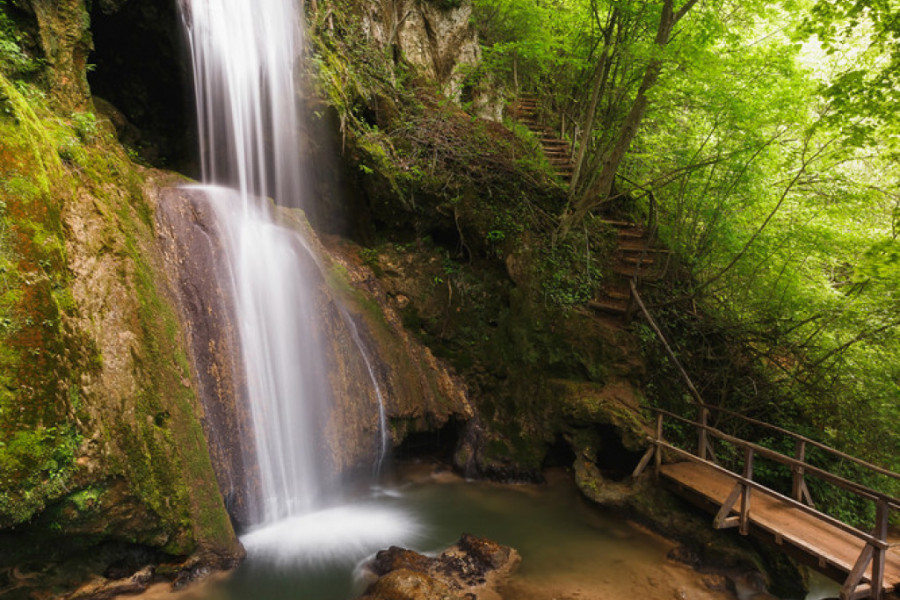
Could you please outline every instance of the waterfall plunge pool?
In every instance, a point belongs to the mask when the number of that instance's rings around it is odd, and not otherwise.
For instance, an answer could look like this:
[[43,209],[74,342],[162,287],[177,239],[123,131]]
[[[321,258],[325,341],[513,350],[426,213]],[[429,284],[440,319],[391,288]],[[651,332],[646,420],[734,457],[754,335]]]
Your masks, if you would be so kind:
[[[425,553],[438,553],[454,543],[463,532],[488,537],[518,550],[523,560],[514,575],[500,591],[503,597],[518,600],[615,600],[634,597],[667,599],[735,600],[732,592],[710,590],[705,583],[707,576],[666,558],[674,543],[627,522],[620,516],[593,506],[579,495],[570,477],[561,471],[550,471],[546,485],[510,485],[466,481],[423,464],[401,466],[391,484],[366,491],[347,504],[274,524],[242,536],[249,558],[233,573],[177,594],[179,600],[349,600],[362,594],[366,583],[359,578],[359,565],[378,550],[397,544]],[[807,600],[835,597],[839,586],[817,576]],[[158,588],[143,597],[152,600],[174,597]],[[747,598],[774,598],[747,594]]]

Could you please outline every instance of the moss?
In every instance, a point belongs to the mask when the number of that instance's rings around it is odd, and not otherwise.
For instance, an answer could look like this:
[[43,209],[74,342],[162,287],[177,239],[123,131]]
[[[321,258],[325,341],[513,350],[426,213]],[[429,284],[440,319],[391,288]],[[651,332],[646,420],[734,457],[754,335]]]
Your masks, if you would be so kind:
[[83,512],[95,508],[100,504],[100,500],[105,490],[100,487],[90,487],[79,491],[69,496],[68,501],[72,503],[79,511]]
[[68,385],[90,369],[77,363],[84,346],[84,338],[62,326],[64,312],[73,308],[64,300],[71,297],[57,187],[50,183],[63,174],[61,165],[48,154],[49,138],[42,120],[26,98],[6,79],[0,75],[0,94],[8,105],[7,115],[0,117],[0,172],[4,195],[0,256],[5,291],[0,298],[0,378],[5,384],[0,399],[0,462],[5,465],[0,481],[0,526],[23,522],[64,492],[75,470],[75,449],[80,442],[80,433],[71,421]]
[[[234,549],[234,534],[218,493],[199,417],[179,324],[158,279],[154,256],[153,210],[143,195],[144,178],[110,137],[98,134],[91,113],[78,113],[62,118],[0,76],[0,97],[7,112],[0,115],[0,174],[5,198],[0,231],[0,269],[5,289],[0,296],[0,383],[0,458],[0,528],[25,522],[65,496],[78,480],[80,491],[68,497],[67,504],[84,511],[93,507],[99,488],[86,485],[75,460],[84,436],[100,439],[109,451],[97,475],[125,477],[133,500],[146,506],[144,534],[138,525],[130,538],[148,543],[163,543],[166,553],[185,556],[201,547]],[[79,329],[81,319],[69,269],[62,215],[64,202],[72,209],[86,196],[102,225],[100,250],[113,251],[125,289],[134,295],[117,309],[134,317],[131,329],[137,335],[132,352],[138,393],[123,401],[134,406],[104,406],[105,398],[83,396],[78,382],[99,374],[104,367],[102,352],[88,333]],[[42,526],[59,527],[59,519]]]

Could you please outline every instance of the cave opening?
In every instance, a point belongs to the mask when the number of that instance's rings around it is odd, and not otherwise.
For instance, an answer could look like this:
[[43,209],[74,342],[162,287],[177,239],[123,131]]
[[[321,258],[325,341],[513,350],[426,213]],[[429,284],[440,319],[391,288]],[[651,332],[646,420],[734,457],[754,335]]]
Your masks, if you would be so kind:
[[88,78],[98,113],[109,118],[115,126],[120,140],[135,157],[152,166],[176,170],[194,178],[199,175],[193,105],[192,76],[179,16],[174,2],[144,2],[133,0],[108,0],[93,3],[90,12],[94,46],[90,59]]
[[459,422],[451,419],[442,427],[432,430],[409,433],[393,453],[394,458],[401,459],[433,459],[445,462],[450,462],[459,443],[462,426]]
[[569,443],[562,434],[558,434],[553,442],[548,448],[542,463],[542,468],[567,468],[572,467],[576,459],[576,455]]
[[599,440],[599,446],[596,458],[596,464],[604,478],[613,481],[620,482],[625,480],[629,477],[643,456],[643,451],[633,451],[626,448],[622,441],[622,431],[610,424],[601,424],[596,427]]

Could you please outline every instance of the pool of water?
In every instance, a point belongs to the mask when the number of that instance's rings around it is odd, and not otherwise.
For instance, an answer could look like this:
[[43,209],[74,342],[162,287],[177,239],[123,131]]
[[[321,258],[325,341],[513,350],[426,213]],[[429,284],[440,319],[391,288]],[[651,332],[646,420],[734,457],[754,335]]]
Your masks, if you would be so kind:
[[[453,544],[463,532],[487,537],[517,549],[523,558],[520,568],[501,591],[503,597],[519,600],[604,600],[633,597],[708,600],[734,599],[733,594],[709,589],[705,576],[665,558],[674,544],[584,501],[569,478],[561,474],[551,476],[549,485],[504,485],[466,482],[455,477],[414,470],[405,472],[401,482],[368,491],[346,505],[249,534],[243,538],[249,557],[231,576],[191,592],[189,597],[207,600],[348,600],[362,594],[365,584],[358,567],[379,549],[399,545],[434,554]],[[818,578],[808,600],[836,596],[837,586]]]

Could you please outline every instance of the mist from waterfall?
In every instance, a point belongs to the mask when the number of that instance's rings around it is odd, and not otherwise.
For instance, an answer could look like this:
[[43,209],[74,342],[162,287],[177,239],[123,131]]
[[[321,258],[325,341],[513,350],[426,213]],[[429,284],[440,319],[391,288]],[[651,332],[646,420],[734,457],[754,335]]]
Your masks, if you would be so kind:
[[[319,317],[313,281],[321,280],[318,263],[298,233],[273,222],[271,199],[291,207],[307,207],[301,170],[297,86],[294,75],[302,46],[302,33],[296,0],[178,0],[193,61],[203,185],[198,187],[209,199],[221,228],[225,252],[222,284],[233,296],[255,447],[253,459],[258,463],[259,481],[247,485],[259,490],[258,498],[250,504],[250,515],[255,527],[244,539],[249,551],[283,556],[306,554],[324,546],[314,541],[317,531],[338,545],[329,551],[339,555],[342,546],[349,552],[395,542],[416,528],[407,518],[388,510],[359,507],[362,516],[335,510],[329,483],[336,478],[327,466],[325,432],[331,392],[317,321]],[[309,528],[308,514],[329,507],[331,528]],[[380,432],[378,464],[386,448],[384,407],[377,407]],[[380,404],[382,400],[366,350],[359,347]],[[353,341],[362,344],[351,319]],[[341,537],[338,533],[341,522],[348,528]],[[371,522],[368,532],[359,523]]]

